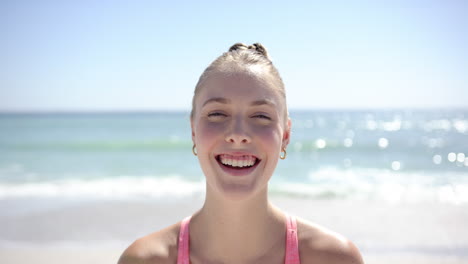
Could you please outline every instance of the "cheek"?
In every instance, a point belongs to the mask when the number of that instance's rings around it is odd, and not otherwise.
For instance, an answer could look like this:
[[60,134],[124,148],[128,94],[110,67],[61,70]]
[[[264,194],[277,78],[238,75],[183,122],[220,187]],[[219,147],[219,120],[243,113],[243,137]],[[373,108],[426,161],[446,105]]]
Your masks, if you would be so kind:
[[255,133],[259,139],[265,143],[269,148],[274,149],[278,148],[279,149],[281,145],[281,129],[276,127],[275,128],[269,127],[260,127],[256,129],[255,128],[256,132]]
[[201,123],[197,128],[195,134],[196,132],[196,139],[199,145],[210,145],[209,142],[223,134],[223,130],[222,126],[218,124],[208,123]]

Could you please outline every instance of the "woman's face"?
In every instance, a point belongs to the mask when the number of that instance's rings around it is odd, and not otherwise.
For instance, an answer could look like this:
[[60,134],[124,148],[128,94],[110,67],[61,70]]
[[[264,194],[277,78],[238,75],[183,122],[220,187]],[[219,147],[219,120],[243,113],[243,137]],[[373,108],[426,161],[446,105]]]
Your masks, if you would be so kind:
[[246,73],[225,74],[221,73],[213,73],[204,83],[195,100],[196,110],[192,120],[192,138],[196,146],[201,167],[206,177],[209,188],[219,193],[235,199],[241,199],[266,189],[268,181],[272,175],[277,164],[280,151],[289,144],[290,128],[290,120],[285,120],[285,101],[274,87],[270,77],[266,74],[253,76]]

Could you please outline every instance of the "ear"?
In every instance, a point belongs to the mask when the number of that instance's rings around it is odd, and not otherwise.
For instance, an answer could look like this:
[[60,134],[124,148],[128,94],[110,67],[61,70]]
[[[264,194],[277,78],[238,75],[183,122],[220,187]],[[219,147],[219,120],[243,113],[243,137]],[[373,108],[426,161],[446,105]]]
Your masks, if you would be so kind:
[[282,144],[282,148],[285,149],[287,149],[286,148],[290,142],[291,129],[292,123],[290,118],[288,117],[285,128],[283,135]]
[[195,134],[194,130],[195,132],[194,126],[194,122],[192,118],[190,119],[191,129],[192,141],[195,145]]

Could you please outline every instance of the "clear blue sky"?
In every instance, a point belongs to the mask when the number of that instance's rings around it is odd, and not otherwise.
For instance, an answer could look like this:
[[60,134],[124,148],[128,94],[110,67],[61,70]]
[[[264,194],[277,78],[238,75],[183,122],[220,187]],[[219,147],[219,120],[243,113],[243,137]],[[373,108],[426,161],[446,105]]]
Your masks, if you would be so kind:
[[260,42],[267,47],[285,82],[290,108],[373,108],[468,107],[468,1],[289,1],[211,1],[35,1],[7,0],[0,2],[0,111],[158,110],[163,109],[189,110],[194,87],[200,74],[210,62],[236,42],[252,43]]

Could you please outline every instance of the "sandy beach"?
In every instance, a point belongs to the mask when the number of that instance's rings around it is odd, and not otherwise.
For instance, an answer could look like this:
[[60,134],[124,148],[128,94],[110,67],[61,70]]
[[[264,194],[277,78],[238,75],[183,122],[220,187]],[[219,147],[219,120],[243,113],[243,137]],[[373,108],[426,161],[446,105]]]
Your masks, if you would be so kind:
[[[2,211],[0,237],[0,259],[2,264],[41,263],[116,263],[122,251],[137,238],[171,224],[196,211],[202,204],[202,199],[198,197],[193,199],[181,199],[170,202],[146,201],[121,201],[93,202],[62,206],[36,212],[30,210],[26,213],[18,208],[27,202],[0,201]],[[273,201],[276,205],[290,213],[327,227],[348,237],[360,248],[366,263],[374,264],[397,263],[468,263],[468,205],[423,203],[413,204],[390,204],[382,202],[330,200],[315,200],[296,198],[275,197]]]

